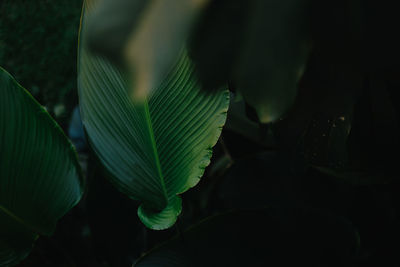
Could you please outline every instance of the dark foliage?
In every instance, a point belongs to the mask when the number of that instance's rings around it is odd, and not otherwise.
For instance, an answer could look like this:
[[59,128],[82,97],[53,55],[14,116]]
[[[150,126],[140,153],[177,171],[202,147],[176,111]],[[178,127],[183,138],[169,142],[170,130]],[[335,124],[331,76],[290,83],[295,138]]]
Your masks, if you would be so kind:
[[[287,266],[288,262],[303,263],[309,266],[400,266],[398,255],[400,234],[400,187],[398,178],[400,70],[399,42],[396,37],[399,24],[394,1],[323,1],[311,0],[310,21],[313,46],[306,70],[300,82],[295,103],[283,119],[275,123],[261,126],[260,135],[265,136],[266,131],[273,131],[272,148],[267,148],[229,129],[224,129],[221,140],[215,148],[211,163],[199,184],[184,194],[183,211],[175,228],[163,231],[151,231],[142,226],[136,214],[137,203],[127,198],[110,185],[102,170],[90,155],[88,171],[89,189],[82,203],[61,220],[54,237],[38,239],[33,252],[20,266],[129,266],[145,252],[154,249],[137,266],[145,266],[147,260],[157,266],[165,266],[172,257],[176,264],[207,266],[255,266],[260,265]],[[3,1],[0,25],[0,62],[45,105],[52,106],[61,102],[71,109],[75,104],[75,78],[76,34],[79,16],[80,1],[36,1]],[[206,88],[212,88],[230,80],[242,45],[245,21],[249,16],[245,1],[214,1],[196,29],[192,38],[191,55],[197,63],[198,71]],[[184,230],[206,218],[220,214],[216,222],[209,219],[197,229]],[[249,106],[247,114],[256,121],[254,111]]]
[[58,115],[58,120],[62,127],[66,128],[71,111],[77,102],[76,83],[76,74],[77,40],[82,1],[78,0],[70,1],[66,0],[54,1],[42,0],[36,1],[14,0],[2,0],[0,4],[0,64],[12,74],[18,82],[24,85],[41,104],[45,106],[52,115]]

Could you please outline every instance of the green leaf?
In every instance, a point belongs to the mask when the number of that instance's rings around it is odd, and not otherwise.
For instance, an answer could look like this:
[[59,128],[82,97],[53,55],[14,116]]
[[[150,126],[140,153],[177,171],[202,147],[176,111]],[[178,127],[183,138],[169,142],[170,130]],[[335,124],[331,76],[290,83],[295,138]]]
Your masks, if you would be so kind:
[[8,266],[16,264],[26,256],[39,234],[51,235],[54,231],[57,220],[61,217],[79,201],[82,194],[82,178],[75,151],[61,129],[45,110],[33,99],[31,95],[18,84],[4,69],[0,68],[0,206],[0,266]]
[[[129,95],[131,81],[127,79],[122,71],[105,59],[91,54],[82,43],[79,49],[79,74],[78,85],[82,118],[89,138],[89,142],[101,162],[109,173],[110,180],[118,189],[133,199],[141,201],[142,205],[138,211],[139,217],[146,226],[153,229],[164,229],[173,225],[181,209],[181,201],[177,195],[196,185],[210,161],[212,147],[216,144],[225,121],[229,102],[229,91],[223,90],[209,94],[202,92],[197,78],[194,73],[192,64],[185,51],[180,53],[179,59],[162,84],[147,97],[144,102],[134,102]],[[81,28],[81,40],[85,40],[86,31],[84,10]]]
[[239,57],[234,75],[234,81],[245,99],[257,112],[260,122],[265,123],[276,121],[285,115],[294,102],[297,92],[297,84],[305,68],[311,45],[308,17],[309,9],[309,1],[297,0],[284,1],[276,0],[265,1],[259,0],[253,3],[243,46],[241,55]]

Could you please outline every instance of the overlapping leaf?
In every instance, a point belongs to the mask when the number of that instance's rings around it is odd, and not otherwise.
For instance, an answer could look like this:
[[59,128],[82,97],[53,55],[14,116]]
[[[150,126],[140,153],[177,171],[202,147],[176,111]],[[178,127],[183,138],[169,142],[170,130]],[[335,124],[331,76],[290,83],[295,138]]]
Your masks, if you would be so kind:
[[[79,49],[79,74],[78,81],[81,113],[91,146],[108,172],[111,182],[131,198],[144,202],[137,212],[145,226],[155,229],[169,228],[175,221],[181,210],[181,199],[177,195],[187,190],[198,182],[210,160],[212,147],[217,141],[226,117],[229,100],[228,90],[222,90],[209,94],[203,93],[194,72],[192,64],[185,51],[181,52],[176,63],[163,82],[142,102],[135,102],[129,97],[132,82],[129,76],[128,79],[123,71],[102,57],[90,53],[82,42]],[[85,1],[80,38],[84,43],[87,29],[85,24],[86,12],[90,12],[96,1]]]
[[82,179],[78,162],[72,146],[59,127],[49,115],[4,69],[0,69],[0,207],[0,266],[8,266],[16,264],[28,254],[34,241],[40,234],[49,235],[53,232],[57,221],[62,216],[79,201],[82,193]]
[[259,119],[263,124],[275,121],[283,117],[292,106],[297,94],[297,84],[305,68],[311,46],[310,27],[308,19],[310,1],[296,0],[285,1],[273,0],[269,1],[259,0],[253,2],[247,30],[244,35],[243,48],[237,64],[234,76],[235,83],[248,104],[255,108]]
[[156,0],[152,1],[110,0],[103,0],[96,5],[96,1],[88,1],[89,6],[96,6],[93,12],[88,15],[87,22],[88,31],[84,38],[92,51],[96,51],[116,63],[125,67],[127,72],[135,77],[135,85],[131,87],[131,93],[135,101],[142,101],[152,89],[157,87],[165,77],[184,46],[190,30],[198,14],[210,0],[172,0],[168,1]]

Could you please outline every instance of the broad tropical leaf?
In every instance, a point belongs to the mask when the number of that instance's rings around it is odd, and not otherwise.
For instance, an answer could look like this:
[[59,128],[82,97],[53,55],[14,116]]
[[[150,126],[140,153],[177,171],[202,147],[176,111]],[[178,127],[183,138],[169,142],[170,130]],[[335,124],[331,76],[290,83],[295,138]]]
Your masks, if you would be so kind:
[[[80,43],[79,54],[79,75],[78,82],[81,112],[83,121],[91,146],[104,166],[112,183],[131,198],[143,202],[138,211],[139,217],[146,226],[153,229],[164,229],[173,225],[181,210],[181,200],[178,194],[182,193],[197,184],[210,160],[212,148],[217,141],[225,121],[229,102],[229,91],[223,90],[209,94],[202,92],[191,63],[185,51],[180,53],[176,63],[163,82],[142,102],[134,102],[129,95],[131,81],[127,79],[123,72],[110,62],[103,58],[90,53],[84,44]],[[86,28],[85,24],[86,12],[90,12],[94,1],[85,1],[80,37],[81,42],[85,41]]]
[[40,234],[49,235],[54,231],[57,220],[61,217],[79,201],[82,194],[82,179],[80,169],[74,149],[57,124],[50,116],[4,69],[0,68],[0,222],[0,266],[7,266],[14,265],[27,256],[35,240]]
[[244,36],[243,48],[236,67],[234,78],[238,90],[240,90],[244,98],[257,112],[259,120],[263,123],[273,122],[283,117],[292,106],[297,94],[297,84],[305,68],[311,45],[309,18],[310,0],[291,0],[287,1],[273,0],[266,1],[262,0],[253,1],[247,30]]

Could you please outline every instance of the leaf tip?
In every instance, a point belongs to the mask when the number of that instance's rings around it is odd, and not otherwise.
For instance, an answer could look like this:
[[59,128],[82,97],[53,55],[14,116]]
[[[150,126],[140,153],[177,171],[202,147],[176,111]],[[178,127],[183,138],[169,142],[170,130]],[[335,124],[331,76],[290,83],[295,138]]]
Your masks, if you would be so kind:
[[138,215],[143,224],[147,227],[153,230],[164,230],[173,226],[182,210],[182,200],[178,195],[169,200],[168,204],[162,211],[158,211],[148,208],[143,204],[138,208]]

